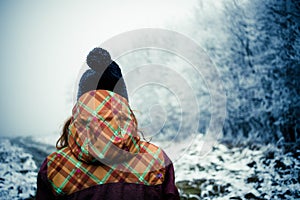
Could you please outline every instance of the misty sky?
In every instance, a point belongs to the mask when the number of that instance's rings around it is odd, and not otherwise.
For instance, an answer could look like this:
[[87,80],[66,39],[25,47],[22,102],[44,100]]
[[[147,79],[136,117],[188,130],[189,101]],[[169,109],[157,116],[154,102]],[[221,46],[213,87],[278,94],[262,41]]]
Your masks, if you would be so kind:
[[53,0],[43,1],[0,1],[1,49],[0,59],[1,71],[0,76],[1,108],[0,136],[58,134],[66,118],[71,115],[74,88],[78,73],[89,51],[111,37],[126,31],[146,27],[159,28],[170,28],[169,24],[187,19],[197,1],[171,0],[153,0],[149,1],[133,0],[120,1],[114,0],[76,1],[72,0],[64,1]]

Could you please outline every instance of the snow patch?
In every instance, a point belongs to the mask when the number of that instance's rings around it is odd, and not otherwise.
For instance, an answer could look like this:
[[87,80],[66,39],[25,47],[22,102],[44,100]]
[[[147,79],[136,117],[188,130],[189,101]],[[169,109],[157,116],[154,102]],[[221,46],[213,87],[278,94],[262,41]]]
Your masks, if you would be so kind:
[[23,149],[14,145],[7,139],[2,138],[0,141],[0,199],[5,200],[20,199],[24,199],[29,198],[35,196],[36,189],[37,167],[31,155],[27,153],[25,153]]

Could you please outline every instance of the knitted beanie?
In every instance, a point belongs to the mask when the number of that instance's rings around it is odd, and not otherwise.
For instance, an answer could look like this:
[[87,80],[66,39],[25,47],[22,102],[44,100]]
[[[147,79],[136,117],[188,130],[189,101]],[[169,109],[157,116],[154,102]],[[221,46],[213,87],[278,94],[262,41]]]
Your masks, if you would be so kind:
[[124,80],[122,76],[121,70],[116,62],[112,61],[109,53],[104,49],[97,47],[90,51],[88,55],[86,60],[87,64],[90,68],[84,72],[80,80],[78,90],[77,97],[77,101],[80,96],[89,91],[94,90],[108,90],[116,93],[122,96],[128,100],[128,97],[126,87]]

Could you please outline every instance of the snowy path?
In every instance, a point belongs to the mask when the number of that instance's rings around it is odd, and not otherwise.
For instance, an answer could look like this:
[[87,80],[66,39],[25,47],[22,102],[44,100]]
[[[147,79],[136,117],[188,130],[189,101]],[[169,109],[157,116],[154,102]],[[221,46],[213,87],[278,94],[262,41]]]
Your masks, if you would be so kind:
[[47,155],[51,148],[47,145],[38,143],[31,140],[31,138],[15,138],[11,139],[5,138],[1,138],[0,143],[0,200],[29,199],[35,196],[36,188],[36,179],[38,170],[40,165]]

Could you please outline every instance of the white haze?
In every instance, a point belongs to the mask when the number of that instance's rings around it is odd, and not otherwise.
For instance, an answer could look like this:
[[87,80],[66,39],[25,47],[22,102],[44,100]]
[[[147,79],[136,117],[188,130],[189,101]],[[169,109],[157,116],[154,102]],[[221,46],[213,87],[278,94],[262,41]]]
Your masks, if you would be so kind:
[[[0,6],[1,43],[0,78],[1,103],[0,136],[33,135],[41,135],[58,134],[66,118],[71,115],[73,93],[78,74],[88,52],[93,48],[113,36],[129,30],[148,27],[155,28],[165,28],[172,29],[190,36],[194,35],[203,36],[207,30],[201,30],[197,27],[193,28],[193,18],[195,14],[195,7],[199,5],[198,1],[168,0],[160,1],[156,0],[148,1],[135,0],[121,1],[78,1],[35,1],[1,1]],[[205,7],[205,13],[202,13],[202,20],[205,24],[205,14],[216,15],[215,8],[220,7],[221,3],[214,3],[214,6]],[[214,17],[208,16],[208,20]]]

